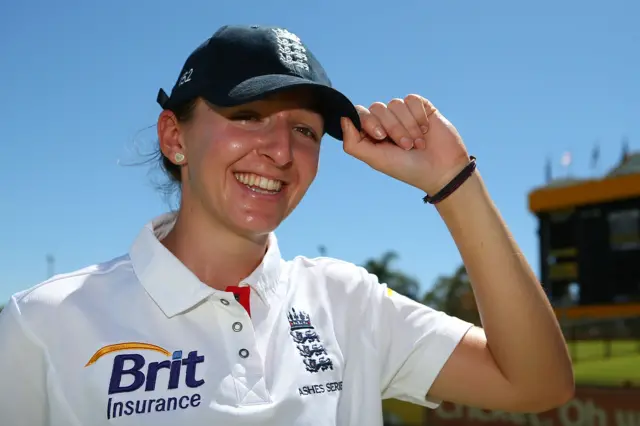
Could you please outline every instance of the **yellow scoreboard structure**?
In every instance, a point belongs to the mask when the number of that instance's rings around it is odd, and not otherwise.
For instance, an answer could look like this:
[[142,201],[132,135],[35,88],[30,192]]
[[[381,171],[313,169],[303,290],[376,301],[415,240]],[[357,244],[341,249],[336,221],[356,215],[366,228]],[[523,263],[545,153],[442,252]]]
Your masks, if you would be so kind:
[[543,187],[533,190],[528,196],[529,210],[537,216],[540,248],[540,278],[552,302],[558,307],[565,298],[572,284],[579,288],[578,305],[592,305],[631,304],[640,302],[640,153],[629,155],[605,177],[592,179],[558,179]]

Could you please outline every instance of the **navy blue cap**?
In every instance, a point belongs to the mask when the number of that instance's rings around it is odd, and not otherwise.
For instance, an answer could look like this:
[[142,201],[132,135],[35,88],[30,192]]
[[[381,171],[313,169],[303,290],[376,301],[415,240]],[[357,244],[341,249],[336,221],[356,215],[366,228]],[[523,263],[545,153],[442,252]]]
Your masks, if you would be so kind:
[[192,52],[185,62],[179,77],[169,96],[161,88],[156,99],[163,109],[170,109],[201,96],[214,105],[222,107],[231,107],[262,99],[269,95],[295,88],[309,88],[314,97],[313,104],[317,106],[317,112],[324,117],[326,134],[342,141],[340,117],[349,117],[359,130],[360,121],[355,107],[347,97],[333,87],[324,69],[305,44],[294,34],[283,28],[255,26],[224,26]]

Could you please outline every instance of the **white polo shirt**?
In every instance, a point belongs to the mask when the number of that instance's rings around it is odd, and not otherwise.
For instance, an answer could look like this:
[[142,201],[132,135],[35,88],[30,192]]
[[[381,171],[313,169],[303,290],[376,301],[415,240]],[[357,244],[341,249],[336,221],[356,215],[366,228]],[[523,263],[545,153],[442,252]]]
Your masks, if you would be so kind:
[[126,256],[55,278],[13,296],[0,316],[0,419],[6,426],[143,425],[166,426],[255,425],[382,425],[381,398],[395,398],[434,408],[439,402],[426,400],[427,391],[470,324],[431,309],[391,291],[361,267],[335,259],[298,257],[286,262],[281,257],[275,236],[271,236],[267,253],[261,265],[238,286],[250,288],[250,314],[231,292],[217,291],[203,284],[159,242],[173,225],[175,216],[163,215],[143,228]]

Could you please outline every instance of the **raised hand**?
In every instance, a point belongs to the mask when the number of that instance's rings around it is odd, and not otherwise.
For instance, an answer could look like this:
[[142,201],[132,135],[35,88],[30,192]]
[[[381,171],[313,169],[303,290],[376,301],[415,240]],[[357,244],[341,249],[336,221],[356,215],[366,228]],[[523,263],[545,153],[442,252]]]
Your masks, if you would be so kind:
[[343,142],[344,151],[379,171],[420,189],[431,195],[435,194],[460,172],[469,163],[469,156],[460,135],[452,124],[426,99],[418,95],[412,94],[402,99],[394,99],[387,103],[375,102],[368,108],[358,105],[362,126],[362,131],[358,131],[349,119],[342,118]]

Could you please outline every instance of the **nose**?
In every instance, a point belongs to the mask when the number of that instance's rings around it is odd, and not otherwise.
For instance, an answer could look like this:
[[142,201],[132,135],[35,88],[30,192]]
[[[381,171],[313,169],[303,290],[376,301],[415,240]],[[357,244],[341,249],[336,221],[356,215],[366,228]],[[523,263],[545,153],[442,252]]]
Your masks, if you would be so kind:
[[292,142],[292,137],[291,130],[286,117],[278,115],[274,123],[260,139],[260,143],[258,149],[258,154],[266,157],[272,161],[275,165],[281,168],[288,166],[293,161]]

